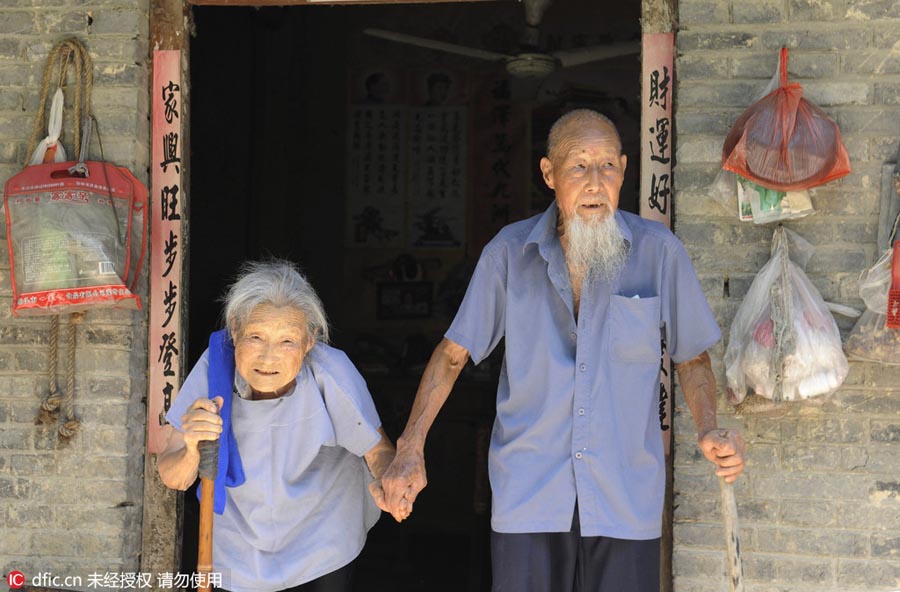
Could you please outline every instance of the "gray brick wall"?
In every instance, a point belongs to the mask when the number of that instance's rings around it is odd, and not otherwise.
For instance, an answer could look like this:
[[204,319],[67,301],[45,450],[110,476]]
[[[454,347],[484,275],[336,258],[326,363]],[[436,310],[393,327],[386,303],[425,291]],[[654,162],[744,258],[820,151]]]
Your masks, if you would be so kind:
[[[48,319],[14,319],[10,313],[11,295],[5,224],[0,226],[0,490],[0,569],[3,575],[15,568],[30,578],[39,573],[83,577],[82,589],[88,589],[87,573],[138,572],[140,555],[147,340],[145,312],[112,311],[89,312],[77,333],[76,413],[82,421],[80,431],[67,446],[61,443],[54,428],[34,425],[40,397],[47,391]],[[38,102],[43,65],[51,48],[59,40],[75,35],[85,42],[94,60],[95,84],[92,98],[107,160],[130,168],[141,181],[147,182],[149,139],[148,108],[148,2],[144,0],[96,0],[86,4],[57,0],[7,0],[0,5],[0,184],[20,170]],[[95,139],[90,156],[100,157]],[[66,384],[61,360],[60,382]]]
[[[826,299],[859,307],[857,273],[875,260],[881,166],[894,160],[900,133],[900,6],[896,1],[840,0],[680,0],[679,11],[676,112],[677,140],[675,228],[692,256],[708,298],[726,337],[733,317],[756,272],[767,259],[772,229],[739,222],[731,209],[726,210],[708,196],[706,190],[716,173],[723,137],[754,94],[764,87],[775,71],[779,46],[791,47],[790,78],[802,84],[806,95],[839,122],[854,172],[846,178],[812,191],[817,215],[786,224],[812,242],[818,249],[807,272]],[[737,416],[724,398],[720,401],[720,424],[742,427],[748,443],[748,471],[736,487],[748,592],[844,592],[900,589],[900,369],[852,362],[849,376],[840,392],[827,398],[788,405],[767,414]],[[716,480],[695,445],[696,432],[682,398],[677,398],[676,421],[674,564],[676,592],[704,592],[727,589],[724,539]],[[723,343],[712,351],[718,380],[724,384]],[[853,321],[837,318],[845,335]],[[729,276],[730,298],[723,295],[724,276]]]

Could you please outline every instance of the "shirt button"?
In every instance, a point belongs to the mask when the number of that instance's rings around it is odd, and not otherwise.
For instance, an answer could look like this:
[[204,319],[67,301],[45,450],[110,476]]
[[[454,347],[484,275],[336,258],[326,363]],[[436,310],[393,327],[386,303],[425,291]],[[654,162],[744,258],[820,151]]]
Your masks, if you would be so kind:
[[577,339],[577,333],[575,332],[571,332],[570,334],[571,338],[573,341]]
[[580,370],[581,372],[585,372],[587,367],[586,366],[585,364],[581,364],[580,366]]
[[578,411],[578,415],[583,416],[585,413],[585,409],[583,408],[579,408]]
[[575,458],[578,459],[582,459],[583,455],[581,452],[576,452],[575,454]]

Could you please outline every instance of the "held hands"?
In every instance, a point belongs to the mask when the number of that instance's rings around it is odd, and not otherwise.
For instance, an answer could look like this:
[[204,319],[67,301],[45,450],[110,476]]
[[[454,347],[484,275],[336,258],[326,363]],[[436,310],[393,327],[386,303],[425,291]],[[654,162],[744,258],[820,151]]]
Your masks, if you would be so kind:
[[[385,502],[385,496],[381,479],[376,479],[369,483],[368,488],[369,492],[378,508],[383,511],[390,512],[390,511]],[[399,522],[402,520],[394,516],[395,519]]]
[[705,457],[717,466],[716,475],[725,478],[726,482],[733,483],[744,470],[744,460],[745,444],[740,432],[736,430],[717,428],[705,432],[698,440],[698,444]]
[[382,479],[376,479],[368,484],[368,488],[370,493],[378,508],[383,511],[391,514],[398,523],[409,517],[412,509],[411,504],[400,507],[393,510],[388,505],[386,501],[386,494],[384,488]]
[[188,451],[193,454],[198,454],[198,442],[206,440],[214,441],[218,439],[222,431],[222,420],[218,412],[223,403],[223,398],[219,396],[212,399],[201,398],[195,401],[181,418],[184,442]]
[[409,517],[412,511],[414,502],[418,494],[427,484],[424,457],[422,452],[398,446],[398,451],[392,463],[382,477],[380,484],[382,499],[380,504],[378,497],[373,493],[376,502],[383,510],[388,511],[398,523]]

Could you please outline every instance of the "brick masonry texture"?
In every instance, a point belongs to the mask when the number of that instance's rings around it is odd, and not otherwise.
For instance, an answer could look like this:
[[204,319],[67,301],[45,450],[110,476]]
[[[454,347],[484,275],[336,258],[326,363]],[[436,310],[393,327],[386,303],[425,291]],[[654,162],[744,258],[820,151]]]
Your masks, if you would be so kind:
[[[707,188],[716,174],[723,139],[733,122],[774,75],[779,46],[791,47],[789,78],[803,85],[806,96],[839,122],[854,172],[847,178],[812,191],[816,216],[786,224],[818,247],[807,272],[827,300],[859,307],[857,273],[875,260],[882,165],[894,162],[900,134],[900,4],[867,0],[682,0],[679,5],[676,107],[675,230],[687,247],[726,339],[711,352],[720,387],[724,382],[722,357],[732,319],[759,267],[766,261],[772,229],[739,222],[733,212],[708,196]],[[723,398],[719,401],[720,425],[742,428],[748,447],[747,473],[736,485],[747,591],[844,592],[900,589],[900,369],[853,362],[845,385],[832,396],[739,416]],[[677,397],[676,415],[674,566],[676,592],[727,589],[724,536],[717,484],[696,445],[696,433],[682,397]],[[845,338],[854,321],[837,317]],[[729,296],[723,293],[724,277],[729,276]]]
[[[47,318],[14,319],[9,312],[11,298],[5,224],[0,226],[0,489],[0,568],[4,574],[15,568],[29,576],[46,572],[61,576],[81,576],[87,590],[87,573],[138,572],[140,559],[146,379],[146,312],[115,311],[89,312],[77,331],[75,412],[82,422],[79,433],[67,444],[60,441],[55,428],[35,424],[40,399],[49,390],[47,377],[49,322]],[[8,0],[0,5],[0,183],[20,170],[38,104],[42,71],[47,55],[56,42],[75,35],[87,45],[94,62],[93,110],[99,122],[106,159],[131,169],[141,181],[147,182],[149,135],[148,109],[149,41],[148,1],[99,0],[84,4],[57,0]],[[58,380],[64,389],[65,329],[62,329]],[[65,126],[64,144],[71,151],[71,127]],[[99,159],[96,137],[90,155]]]
[[[772,78],[780,45],[792,48],[789,75],[840,124],[852,159],[853,175],[814,191],[816,217],[790,224],[820,248],[810,265],[810,277],[828,299],[858,306],[856,274],[876,257],[874,234],[878,216],[881,165],[893,159],[900,135],[900,12],[896,0],[681,0],[679,7],[675,225],[693,258],[708,298],[725,333],[755,273],[767,258],[770,229],[744,225],[705,193],[717,169],[718,144],[753,95]],[[68,446],[62,446],[54,430],[33,424],[39,400],[46,391],[47,319],[12,319],[6,242],[0,236],[0,532],[0,569],[75,575],[99,571],[136,571],[139,565],[143,459],[146,329],[144,313],[91,313],[79,330],[77,408],[82,430]],[[854,362],[844,388],[827,399],[791,404],[764,415],[736,416],[728,403],[720,402],[721,424],[741,427],[749,444],[747,475],[736,486],[749,591],[854,592],[900,588],[900,370]],[[94,104],[109,159],[130,168],[144,181],[149,161],[147,1],[97,0],[81,5],[63,0],[9,0],[0,7],[0,182],[20,169],[37,104],[43,60],[56,41],[75,34],[85,41],[95,62]],[[675,587],[678,592],[719,590],[726,587],[724,545],[716,483],[705,460],[698,454],[691,420],[679,397],[676,411],[675,534]],[[722,343],[711,350],[719,381],[723,382]],[[723,296],[724,276],[730,279],[730,297]],[[853,324],[841,319],[844,332]]]

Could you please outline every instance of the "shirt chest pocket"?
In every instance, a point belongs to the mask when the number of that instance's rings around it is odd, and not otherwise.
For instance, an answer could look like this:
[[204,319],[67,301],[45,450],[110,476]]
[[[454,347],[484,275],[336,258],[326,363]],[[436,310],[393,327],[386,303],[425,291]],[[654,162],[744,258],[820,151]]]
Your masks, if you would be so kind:
[[612,295],[610,303],[608,318],[610,349],[613,360],[621,362],[659,364],[661,355],[660,310],[660,297],[632,298],[616,295]]

